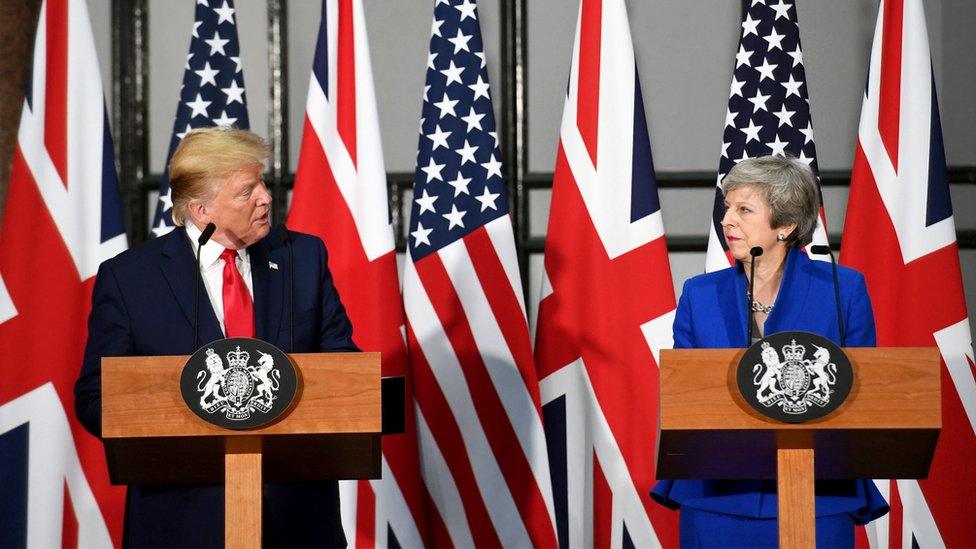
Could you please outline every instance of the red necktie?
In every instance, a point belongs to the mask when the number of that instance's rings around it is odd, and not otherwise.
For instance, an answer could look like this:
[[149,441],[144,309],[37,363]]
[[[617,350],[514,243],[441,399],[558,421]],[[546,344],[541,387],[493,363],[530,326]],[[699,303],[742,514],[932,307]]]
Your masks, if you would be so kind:
[[253,304],[249,291],[236,265],[238,254],[236,250],[225,249],[220,256],[224,262],[222,295],[223,301],[225,331],[227,338],[240,337],[253,338],[255,334]]

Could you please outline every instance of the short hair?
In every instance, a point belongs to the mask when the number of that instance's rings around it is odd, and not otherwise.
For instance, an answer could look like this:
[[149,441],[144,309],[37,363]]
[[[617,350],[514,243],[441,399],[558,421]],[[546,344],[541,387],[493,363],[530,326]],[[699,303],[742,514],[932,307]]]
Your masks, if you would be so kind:
[[749,186],[755,187],[771,209],[770,225],[775,229],[792,223],[796,223],[796,229],[788,235],[785,242],[788,246],[803,247],[811,242],[817,223],[821,201],[815,177],[810,167],[804,162],[795,158],[780,156],[766,156],[743,160],[734,166],[724,178],[722,184],[722,191],[724,196],[738,187]]
[[269,148],[264,139],[250,131],[227,127],[211,127],[192,130],[186,134],[174,152],[169,167],[173,222],[179,226],[184,225],[188,217],[188,205],[192,200],[207,198],[215,193],[222,177],[257,165],[262,166],[269,155]]

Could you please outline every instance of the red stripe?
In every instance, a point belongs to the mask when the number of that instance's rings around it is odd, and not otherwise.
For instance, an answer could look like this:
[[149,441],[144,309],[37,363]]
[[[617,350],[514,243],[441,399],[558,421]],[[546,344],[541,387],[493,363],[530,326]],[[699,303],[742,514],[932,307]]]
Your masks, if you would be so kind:
[[901,82],[903,11],[903,0],[884,0],[883,32],[879,100],[879,118],[878,122],[880,137],[897,172],[898,166],[898,153],[901,93],[900,88]]
[[593,546],[598,548],[611,547],[612,531],[612,515],[613,495],[595,450],[592,455],[593,485]]
[[68,82],[68,5],[66,0],[49,0],[45,11],[46,25],[46,54],[44,134],[45,146],[66,189],[68,184],[67,175],[68,149],[67,138],[68,117],[67,108]]
[[535,546],[554,546],[557,542],[553,525],[545,520],[548,516],[544,500],[521,445],[486,367],[457,293],[439,254],[431,254],[415,265],[419,277],[424,288],[435,290],[427,292],[434,309],[457,358],[482,427],[517,507]]
[[599,117],[599,97],[600,75],[601,38],[602,0],[582,0],[581,8],[578,82],[577,125],[594,167],[597,163],[597,144]]
[[358,481],[357,486],[356,527],[356,547],[365,549],[375,547],[376,517],[376,497],[370,485],[369,481]]
[[337,82],[337,129],[355,166],[357,161],[357,124],[356,95],[355,40],[352,0],[340,0],[338,7]]
[[466,236],[463,240],[496,321],[519,369],[524,383],[539,413],[539,419],[542,420],[538,382],[528,327],[524,312],[509,280],[508,276],[486,229],[482,227]]
[[423,493],[423,503],[428,512],[427,517],[427,529],[431,534],[431,542],[424,543],[426,547],[447,547],[452,546],[451,538],[448,530],[426,486],[424,486]]
[[[475,478],[458,425],[430,367],[408,322],[407,327],[408,345],[410,349],[411,366],[416,380],[415,397],[420,408],[423,413],[434,439],[450,470],[451,476],[463,502],[465,515],[476,547],[500,547],[501,543],[491,522]],[[440,540],[435,540],[435,545],[440,545]]]
[[63,548],[74,548],[78,547],[78,524],[77,517],[73,508],[67,483],[65,481],[64,488],[64,492],[61,546]]

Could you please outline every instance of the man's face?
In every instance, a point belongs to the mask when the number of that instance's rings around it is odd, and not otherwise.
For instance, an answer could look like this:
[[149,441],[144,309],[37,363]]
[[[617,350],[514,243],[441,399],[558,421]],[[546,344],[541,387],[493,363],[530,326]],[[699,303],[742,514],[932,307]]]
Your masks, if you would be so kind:
[[265,237],[270,231],[270,206],[272,199],[262,178],[263,166],[256,165],[223,176],[219,181],[216,193],[208,200],[201,201],[197,219],[204,226],[212,221],[217,227],[212,239],[228,248],[240,249],[245,248]]

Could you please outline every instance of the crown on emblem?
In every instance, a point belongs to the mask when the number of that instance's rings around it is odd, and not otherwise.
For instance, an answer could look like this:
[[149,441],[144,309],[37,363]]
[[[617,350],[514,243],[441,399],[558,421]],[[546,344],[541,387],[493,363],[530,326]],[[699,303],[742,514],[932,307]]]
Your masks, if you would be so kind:
[[784,345],[782,348],[786,361],[799,361],[803,359],[806,351],[805,346],[797,344],[795,340],[794,338],[789,345]]
[[242,368],[246,367],[249,359],[249,353],[246,351],[241,351],[239,346],[237,346],[235,351],[228,352],[226,356],[228,360],[230,368],[238,367]]

